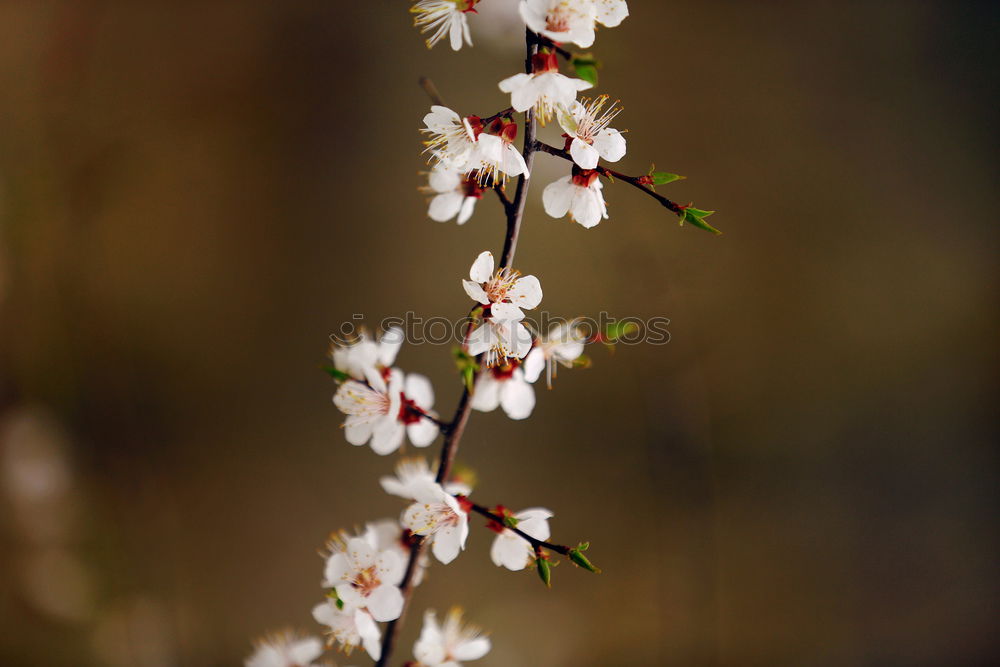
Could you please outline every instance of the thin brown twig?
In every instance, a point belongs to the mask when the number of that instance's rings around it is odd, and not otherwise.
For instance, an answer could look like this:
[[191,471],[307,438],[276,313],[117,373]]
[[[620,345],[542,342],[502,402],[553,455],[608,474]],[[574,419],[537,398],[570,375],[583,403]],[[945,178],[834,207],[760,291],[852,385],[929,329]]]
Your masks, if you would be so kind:
[[466,497],[462,496],[461,502],[473,511],[510,530],[531,544],[534,549],[542,548],[547,549],[565,556],[569,554],[571,548],[564,545],[559,545],[535,538],[516,527],[512,527],[505,522],[503,517],[495,513],[483,506],[472,502]]
[[440,95],[438,90],[432,80],[426,76],[421,76],[419,79],[419,84],[428,96],[433,105],[446,106]]

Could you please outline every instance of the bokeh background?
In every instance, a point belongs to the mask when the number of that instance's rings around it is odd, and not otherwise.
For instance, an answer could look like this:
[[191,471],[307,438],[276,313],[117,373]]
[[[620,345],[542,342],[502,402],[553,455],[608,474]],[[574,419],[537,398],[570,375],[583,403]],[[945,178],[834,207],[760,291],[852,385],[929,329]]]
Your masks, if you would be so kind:
[[[630,149],[621,170],[642,173],[651,164],[689,177],[663,191],[717,213],[721,238],[685,226],[625,185],[605,188],[612,218],[591,231],[542,214],[540,187],[566,170],[555,158],[539,156],[516,265],[540,277],[553,315],[669,316],[670,344],[592,350],[593,368],[563,373],[526,423],[474,412],[459,459],[478,473],[481,502],[553,508],[558,540],[590,540],[600,576],[560,566],[550,592],[531,573],[511,574],[488,563],[491,533],[475,525],[466,554],[419,587],[398,658],[407,659],[422,608],[461,604],[495,639],[489,665],[967,665],[997,660],[996,405],[997,3],[944,1],[631,1],[632,18],[600,34],[594,52],[604,62],[599,90],[623,99]],[[507,105],[495,82],[521,67],[522,32],[504,18],[505,0],[485,0],[471,23],[477,47],[455,55],[443,45],[428,53],[402,2],[8,0],[0,5],[0,661],[4,665],[234,665],[250,651],[250,638],[287,625],[318,632],[308,610],[321,599],[319,550],[329,532],[401,510],[375,483],[395,462],[344,442],[322,365],[330,333],[359,312],[372,324],[392,315],[458,316],[468,305],[459,283],[477,252],[500,249],[503,221],[488,198],[465,227],[426,220],[418,126],[428,104],[416,78],[432,76],[448,103],[466,113],[490,114]],[[446,415],[459,394],[447,346],[404,347],[399,365],[431,376]]]

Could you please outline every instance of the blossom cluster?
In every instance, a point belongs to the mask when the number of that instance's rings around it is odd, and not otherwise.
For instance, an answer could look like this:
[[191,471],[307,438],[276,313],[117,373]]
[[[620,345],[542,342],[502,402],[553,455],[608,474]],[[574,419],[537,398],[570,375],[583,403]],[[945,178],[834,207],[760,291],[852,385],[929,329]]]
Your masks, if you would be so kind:
[[[568,152],[574,163],[570,173],[545,187],[542,203],[547,214],[558,219],[567,216],[589,229],[609,217],[598,172],[599,159],[615,163],[626,154],[626,141],[622,132],[610,126],[622,108],[615,103],[608,106],[608,95],[578,99],[576,94],[593,86],[589,81],[560,74],[556,44],[568,41],[587,48],[594,43],[595,25],[616,26],[629,14],[625,0],[525,0],[519,4],[519,12],[529,30],[551,42],[553,47],[543,47],[531,58],[531,71],[510,76],[497,83],[500,90],[510,95],[510,109],[487,119],[474,115],[462,116],[444,105],[434,105],[424,119],[425,144],[433,164],[425,190],[431,197],[427,216],[439,223],[454,219],[461,225],[470,220],[476,204],[486,189],[502,187],[508,177],[529,176],[525,161],[514,145],[519,126],[511,119],[511,113],[532,111],[543,126],[555,117],[563,131]],[[427,44],[431,47],[447,33],[455,50],[465,42],[471,45],[467,14],[475,12],[476,1],[421,0],[411,8],[417,15],[417,25],[433,33]]]

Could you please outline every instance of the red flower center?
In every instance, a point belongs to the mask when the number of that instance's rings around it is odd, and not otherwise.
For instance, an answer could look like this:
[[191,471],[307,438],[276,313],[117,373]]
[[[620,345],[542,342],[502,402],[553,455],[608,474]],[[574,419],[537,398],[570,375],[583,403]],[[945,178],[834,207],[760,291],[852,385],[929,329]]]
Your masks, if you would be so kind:
[[398,420],[406,425],[418,422],[423,418],[424,413],[422,409],[417,406],[416,402],[407,398],[403,392],[399,392],[401,401],[398,416]]

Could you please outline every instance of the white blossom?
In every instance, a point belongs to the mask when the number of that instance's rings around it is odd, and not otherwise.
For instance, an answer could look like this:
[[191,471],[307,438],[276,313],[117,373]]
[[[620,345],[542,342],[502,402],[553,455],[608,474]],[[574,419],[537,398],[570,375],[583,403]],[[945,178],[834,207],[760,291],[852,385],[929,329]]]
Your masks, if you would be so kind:
[[560,107],[568,107],[575,101],[577,92],[591,88],[592,84],[583,80],[566,77],[558,72],[558,65],[555,53],[538,53],[533,58],[533,70],[532,74],[520,73],[503,80],[499,84],[500,91],[511,94],[511,106],[519,113],[534,108],[539,121],[543,126],[550,120],[555,110]]
[[[478,182],[484,187],[488,187],[498,181],[502,183],[508,177],[514,177],[524,175],[526,179],[530,175],[522,155],[513,144],[513,140],[508,132],[504,134],[492,134],[483,132],[478,135],[476,150],[473,154],[470,165],[476,172]],[[512,127],[516,129],[516,125],[506,125]]]
[[470,280],[463,280],[463,287],[468,295],[484,307],[482,323],[470,332],[467,343],[467,350],[470,355],[486,354],[486,366],[493,366],[504,362],[511,357],[521,359],[529,352],[532,340],[530,332],[519,322],[525,317],[522,308],[533,309],[541,302],[542,292],[538,279],[531,275],[521,277],[519,273],[507,267],[502,268],[494,273],[494,259],[490,251],[485,251],[477,257],[470,270]]
[[509,418],[519,420],[529,417],[533,410],[536,400],[533,387],[527,380],[523,370],[516,362],[485,369],[479,374],[471,401],[471,408],[481,411],[490,412],[501,406]]
[[403,512],[401,523],[415,534],[426,536],[430,539],[434,556],[441,562],[446,564],[455,559],[460,551],[464,549],[469,530],[468,525],[468,515],[455,497],[448,493],[437,483],[429,483],[413,489],[415,501]]
[[618,25],[629,15],[626,0],[522,0],[519,7],[522,18],[532,31],[547,37],[557,43],[572,42],[583,48],[589,48],[593,44],[595,37],[595,21],[612,28]]
[[353,445],[360,446],[369,443],[377,454],[386,455],[399,448],[406,435],[415,446],[421,447],[429,445],[437,436],[438,428],[435,423],[422,415],[436,416],[431,410],[433,403],[433,390],[428,380],[422,375],[410,374],[406,376],[398,369],[389,369],[384,373],[389,377],[386,383],[382,374],[374,373],[370,375],[367,383],[351,380],[343,382],[333,399],[336,406],[348,416],[344,423],[346,440]]
[[441,164],[437,164],[432,170],[429,175],[427,191],[434,195],[429,203],[428,215],[433,221],[444,222],[456,218],[457,224],[462,225],[472,216],[476,202],[481,199],[484,188],[478,184],[477,179],[464,177],[462,173],[448,168]]
[[[411,500],[415,499],[415,494],[418,490],[435,481],[435,472],[431,470],[426,459],[418,457],[400,459],[395,468],[395,476],[382,476],[379,481],[383,489],[387,493]],[[444,490],[453,495],[469,495],[471,488],[466,484],[456,481],[452,481],[443,485]]]
[[479,0],[418,0],[410,10],[415,15],[414,24],[424,33],[432,33],[426,41],[428,48],[431,48],[448,34],[452,50],[459,51],[463,44],[463,40],[469,46],[473,46],[466,14],[473,10]]
[[614,104],[606,111],[602,111],[609,98],[604,94],[593,100],[575,101],[567,108],[560,109],[557,115],[559,123],[570,139],[569,151],[575,163],[582,169],[596,169],[600,157],[612,163],[619,160],[626,154],[626,142],[621,132],[608,126],[622,109]]
[[421,667],[461,667],[463,661],[476,660],[486,655],[492,649],[489,638],[482,636],[478,628],[471,626],[463,626],[461,609],[453,608],[445,619],[443,626],[438,623],[435,612],[431,610],[425,612],[423,625],[420,636],[414,646],[414,655]]
[[351,608],[344,604],[342,609],[337,606],[336,600],[328,600],[315,606],[312,611],[313,618],[320,624],[328,626],[330,638],[329,643],[338,642],[343,650],[348,654],[357,646],[363,646],[366,651],[372,659],[377,661],[381,655],[381,635],[377,625],[371,615],[364,610]]
[[378,550],[364,537],[351,537],[344,543],[338,540],[331,543],[332,552],[325,562],[323,588],[334,588],[339,599],[348,607],[367,610],[376,621],[385,622],[399,617],[403,604],[403,597],[399,588],[404,574],[405,564],[399,554],[392,549]]
[[282,633],[266,637],[257,643],[255,653],[244,661],[245,667],[312,667],[315,661],[324,652],[323,644],[320,639],[311,636],[305,637],[292,633]]
[[470,164],[477,146],[477,136],[471,121],[476,121],[481,128],[478,117],[472,116],[464,118],[450,108],[439,105],[433,105],[430,112],[423,119],[425,126],[421,131],[429,137],[425,142],[426,150],[446,168],[465,173],[471,169]]
[[585,348],[586,336],[575,321],[557,323],[552,326],[546,335],[538,337],[536,344],[524,359],[523,366],[526,380],[533,383],[537,380],[544,368],[546,372],[546,383],[551,389],[552,381],[556,374],[557,364],[566,367],[572,367],[574,362],[582,355]]
[[[503,527],[496,537],[491,547],[491,559],[495,565],[516,571],[524,569],[531,563],[534,553],[532,545],[522,537],[513,532],[509,528]],[[543,508],[532,508],[513,514],[517,528],[530,536],[542,541],[547,541],[551,535],[547,520],[553,516],[552,512]]]
[[546,214],[559,219],[569,213],[570,217],[584,227],[589,228],[596,226],[602,218],[608,218],[607,208],[602,193],[603,186],[596,171],[588,170],[580,170],[574,167],[573,173],[550,184],[543,190],[543,206]]
[[[365,531],[361,536],[377,551],[391,550],[399,555],[401,562],[406,563],[410,556],[411,552],[407,537],[403,527],[398,520],[385,519],[365,524]],[[422,552],[419,557],[411,581],[415,587],[422,583],[425,571],[430,562],[430,557],[426,552]]]
[[344,345],[333,345],[330,353],[335,368],[357,380],[364,381],[373,373],[392,366],[404,339],[403,329],[397,327],[390,327],[376,342],[363,329],[357,339]]

